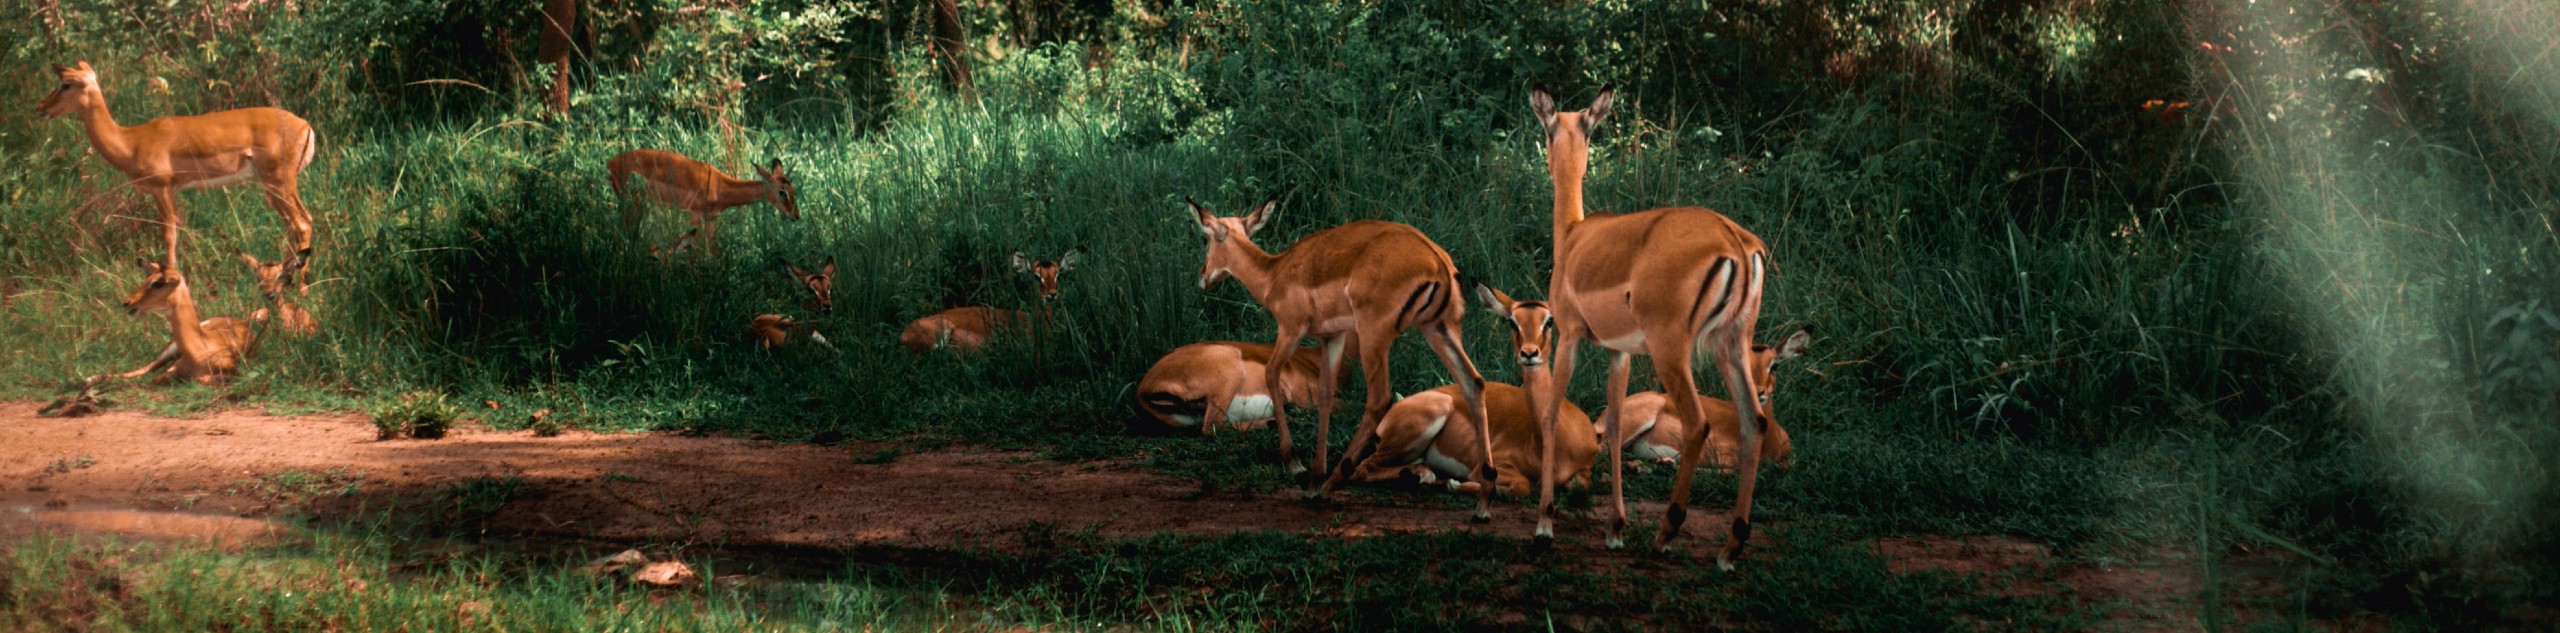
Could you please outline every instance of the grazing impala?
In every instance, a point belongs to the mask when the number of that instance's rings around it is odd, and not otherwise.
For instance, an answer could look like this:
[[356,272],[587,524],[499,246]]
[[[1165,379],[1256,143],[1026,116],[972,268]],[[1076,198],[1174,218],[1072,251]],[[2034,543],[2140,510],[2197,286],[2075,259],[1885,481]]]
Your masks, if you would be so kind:
[[1198,427],[1204,435],[1214,435],[1221,424],[1245,431],[1251,424],[1274,418],[1276,407],[1294,404],[1311,407],[1318,401],[1317,385],[1321,371],[1313,354],[1295,354],[1282,369],[1279,397],[1275,398],[1264,377],[1271,353],[1268,345],[1237,342],[1216,341],[1191,344],[1175,349],[1156,362],[1138,384],[1136,391],[1140,411],[1171,428]]
[[[1664,392],[1652,391],[1627,396],[1617,409],[1605,411],[1594,428],[1603,436],[1610,435],[1609,424],[1622,425],[1625,450],[1639,460],[1675,463],[1684,444],[1684,423],[1666,410],[1672,405]],[[1718,398],[1702,398],[1701,402],[1708,424],[1709,464],[1718,468],[1732,468],[1738,449],[1739,420],[1733,402]],[[1779,347],[1755,344],[1749,357],[1760,408],[1769,408],[1769,397],[1774,391],[1773,364],[1801,355],[1810,341],[1810,327],[1793,332]],[[1787,431],[1772,421],[1761,438],[1760,459],[1785,465],[1793,449]]]
[[130,314],[165,312],[171,326],[173,341],[149,364],[117,376],[130,379],[167,367],[167,373],[154,382],[171,375],[210,384],[230,376],[255,341],[256,333],[248,323],[227,317],[198,320],[199,313],[182,273],[147,260],[137,260],[148,275],[144,286],[131,294],[124,303]]
[[[706,251],[715,249],[716,217],[728,208],[769,200],[786,219],[798,220],[796,188],[792,185],[779,158],[772,159],[768,166],[754,168],[762,180],[751,181],[734,178],[705,163],[672,151],[638,148],[612,157],[607,163],[612,191],[619,197],[628,197],[627,183],[635,175],[644,182],[646,201],[690,211],[695,226],[662,252],[671,253],[683,250],[699,235]],[[623,225],[636,235],[645,207],[626,204],[623,208]]]
[[270,206],[283,218],[292,254],[285,263],[302,290],[308,291],[304,276],[312,255],[312,219],[298,192],[298,175],[313,159],[317,137],[308,122],[283,109],[268,107],[241,108],[200,115],[163,117],[129,127],[119,125],[110,112],[94,70],[84,60],[75,67],[54,66],[62,84],[39,104],[39,112],[48,119],[71,113],[80,118],[97,154],[125,175],[133,185],[153,197],[159,208],[166,252],[162,267],[177,269],[177,241],[184,218],[174,199],[178,190],[220,187],[255,179]]
[[[957,352],[970,352],[982,348],[998,330],[1023,327],[1030,319],[1022,312],[979,306],[969,306],[950,309],[912,321],[901,333],[901,345],[910,352],[917,353],[938,349],[946,349]],[[1033,262],[1018,251],[1011,256],[1018,271],[1033,274],[1039,283],[1040,311],[1040,327],[1044,329],[1050,317],[1049,306],[1058,295],[1057,277],[1059,273],[1072,268],[1080,258],[1080,250],[1071,250],[1057,262],[1043,261]]]
[[1379,450],[1359,467],[1354,477],[1363,482],[1401,479],[1409,472],[1426,485],[1444,477],[1452,491],[1474,492],[1481,484],[1467,480],[1478,465],[1473,449],[1478,442],[1479,429],[1491,428],[1496,490],[1510,497],[1528,497],[1532,481],[1542,481],[1544,442],[1555,442],[1562,453],[1563,483],[1571,487],[1588,487],[1591,462],[1599,450],[1597,434],[1575,432],[1592,422],[1585,413],[1570,402],[1563,403],[1560,432],[1542,439],[1533,400],[1553,395],[1544,351],[1549,347],[1549,309],[1540,301],[1515,301],[1491,287],[1479,286],[1479,297],[1511,326],[1514,354],[1522,372],[1521,386],[1488,382],[1484,394],[1491,424],[1479,424],[1460,409],[1462,395],[1456,386],[1445,386],[1405,398],[1393,405],[1377,427]]
[[[1267,392],[1280,393],[1281,370],[1305,336],[1323,342],[1315,458],[1318,467],[1325,466],[1334,396],[1345,343],[1357,343],[1367,390],[1366,401],[1357,431],[1340,464],[1310,496],[1321,497],[1340,484],[1375,434],[1375,426],[1391,403],[1390,352],[1395,339],[1405,330],[1417,328],[1459,384],[1472,419],[1485,419],[1481,375],[1464,351],[1460,324],[1464,308],[1455,277],[1457,269],[1446,252],[1410,225],[1371,220],[1357,221],[1309,235],[1279,254],[1267,253],[1249,239],[1266,224],[1280,197],[1276,194],[1242,217],[1217,217],[1195,201],[1187,200],[1208,248],[1199,283],[1204,290],[1231,276],[1274,316],[1278,332],[1265,376]],[[1285,407],[1274,407],[1281,463],[1294,475],[1305,471],[1295,460]],[[1492,476],[1490,438],[1478,442],[1481,482]],[[1489,521],[1489,487],[1479,491],[1476,521]]]
[[[316,332],[316,321],[308,311],[290,301],[283,293],[284,264],[277,262],[262,262],[249,253],[240,252],[235,255],[251,268],[256,276],[261,293],[274,304],[271,311],[261,310],[288,333],[305,337]],[[253,320],[258,320],[258,315],[252,314]]]
[[[1595,341],[1610,352],[1612,361],[1606,394],[1610,410],[1622,410],[1631,355],[1641,353],[1651,356],[1657,378],[1671,397],[1675,417],[1694,425],[1705,418],[1692,373],[1694,355],[1705,351],[1724,377],[1729,395],[1759,393],[1747,364],[1761,305],[1768,250],[1761,239],[1722,214],[1700,207],[1661,208],[1620,215],[1584,216],[1583,181],[1588,166],[1588,135],[1612,112],[1613,92],[1605,89],[1585,112],[1557,112],[1550,94],[1534,89],[1531,104],[1543,128],[1547,162],[1554,187],[1553,234],[1555,261],[1548,294],[1558,333],[1554,382],[1559,394],[1570,385],[1576,352],[1583,340]],[[1718,568],[1730,570],[1750,537],[1750,513],[1758,474],[1759,436],[1771,414],[1752,397],[1738,400],[1738,488],[1729,544],[1718,553]],[[1680,533],[1704,433],[1688,432],[1657,546],[1667,547]],[[1622,437],[1609,437],[1612,503],[1607,544],[1622,547],[1625,518]],[[1542,481],[1536,543],[1542,547],[1552,543],[1553,484]],[[1543,425],[1548,432],[1560,432],[1555,414],[1560,397],[1546,401]]]

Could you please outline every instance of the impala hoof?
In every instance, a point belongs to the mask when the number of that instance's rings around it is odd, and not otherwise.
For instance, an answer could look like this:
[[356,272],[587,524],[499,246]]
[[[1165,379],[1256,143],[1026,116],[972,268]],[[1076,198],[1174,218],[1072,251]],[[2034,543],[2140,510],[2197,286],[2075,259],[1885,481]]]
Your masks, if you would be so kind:
[[1479,510],[1469,518],[1469,524],[1484,525],[1492,522],[1492,517],[1489,511],[1483,510]]
[[1552,551],[1554,544],[1554,537],[1550,534],[1541,533],[1534,536],[1530,546],[1530,553],[1534,555],[1542,555]]
[[1606,539],[1605,544],[1606,549],[1616,551],[1625,549],[1625,541],[1623,537],[1617,536],[1612,536]]

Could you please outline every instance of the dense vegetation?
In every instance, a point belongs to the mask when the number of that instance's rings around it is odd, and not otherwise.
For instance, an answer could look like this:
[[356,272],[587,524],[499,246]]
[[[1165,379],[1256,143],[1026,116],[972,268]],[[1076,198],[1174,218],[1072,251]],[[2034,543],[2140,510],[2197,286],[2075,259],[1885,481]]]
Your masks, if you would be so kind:
[[[31,105],[55,85],[46,63],[93,62],[122,120],[277,104],[314,121],[324,146],[302,189],[319,222],[315,338],[271,341],[233,385],[121,394],[148,407],[197,408],[245,398],[272,408],[369,409],[418,391],[555,409],[575,426],[728,432],[799,441],[863,438],[1038,448],[1067,459],[1133,459],[1219,487],[1275,488],[1268,434],[1178,441],[1124,434],[1135,378],[1162,352],[1197,339],[1267,339],[1269,319],[1233,284],[1202,293],[1184,195],[1230,210],[1296,186],[1262,241],[1269,246],[1354,218],[1407,221],[1440,242],[1472,278],[1534,296],[1546,277],[1549,191],[1525,91],[1549,85],[1570,108],[1614,84],[1623,113],[1597,135],[1589,198],[1598,211],[1696,203],[1720,209],[1767,238],[1779,262],[1762,328],[1815,324],[1813,355],[1782,374],[1780,404],[1802,465],[1764,480],[1764,513],[1868,534],[1917,531],[2014,533],[2090,554],[2281,547],[2318,562],[2299,585],[2308,617],[2377,608],[2432,626],[2503,620],[2560,600],[2560,295],[2559,63],[2544,31],[2560,10],[2526,1],[1822,2],[972,2],[961,7],[973,82],[955,87],[928,53],[932,3],[870,0],[585,2],[569,112],[543,109],[532,2],[61,1],[0,17],[9,45],[0,103]],[[133,258],[157,252],[150,210],[69,124],[21,116],[0,124],[0,297],[0,395],[51,398],[82,376],[136,365],[164,343],[158,320],[120,317]],[[605,157],[641,145],[677,149],[732,171],[779,156],[804,194],[802,222],[751,205],[725,214],[719,256],[659,263],[620,229],[602,168]],[[1051,256],[1082,246],[1043,355],[1019,340],[973,360],[899,354],[893,337],[906,320],[956,305],[1027,306],[1032,286],[1005,255]],[[244,314],[262,303],[231,250],[278,256],[278,224],[256,194],[189,193],[185,260],[211,314]],[[795,312],[840,349],[756,350],[742,330],[756,312]],[[807,314],[776,259],[808,266],[831,256],[843,270],[832,315]],[[1399,348],[1400,393],[1446,380],[1413,341]],[[1468,337],[1477,359],[1498,359],[1501,329],[1478,319]],[[682,230],[666,211],[643,230],[654,244]],[[1597,410],[1596,378],[1573,395]],[[1104,605],[1073,616],[1131,616]]]

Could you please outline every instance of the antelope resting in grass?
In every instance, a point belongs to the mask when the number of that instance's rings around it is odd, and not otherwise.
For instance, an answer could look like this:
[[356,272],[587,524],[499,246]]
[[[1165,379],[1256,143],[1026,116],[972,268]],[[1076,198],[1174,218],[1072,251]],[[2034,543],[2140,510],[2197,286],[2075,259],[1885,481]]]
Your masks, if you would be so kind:
[[[1030,317],[1022,312],[981,306],[970,306],[950,309],[912,321],[901,333],[901,346],[913,353],[942,349],[958,352],[971,352],[982,348],[1001,329],[1021,328],[1030,322]],[[1073,268],[1081,256],[1079,250],[1071,250],[1056,261],[1032,261],[1019,252],[1013,253],[1012,258],[1017,271],[1034,275],[1039,283],[1040,314],[1039,327],[1045,329],[1050,317],[1050,306],[1058,295],[1058,274]]]
[[1252,424],[1274,418],[1276,408],[1290,404],[1316,405],[1321,371],[1314,355],[1296,354],[1282,367],[1279,396],[1275,398],[1263,374],[1270,363],[1271,347],[1260,344],[1218,341],[1191,344],[1175,349],[1156,362],[1137,385],[1137,402],[1142,412],[1169,428],[1198,427],[1203,435],[1215,435],[1219,426],[1230,426],[1239,431],[1248,430]]
[[[1309,497],[1321,497],[1340,485],[1375,434],[1377,422],[1391,405],[1390,353],[1394,340],[1405,330],[1417,329],[1458,383],[1472,419],[1484,419],[1483,380],[1462,345],[1461,319],[1464,309],[1455,277],[1457,270],[1447,253],[1412,226],[1375,220],[1356,221],[1309,235],[1281,253],[1267,253],[1251,241],[1250,235],[1265,226],[1280,198],[1276,194],[1242,217],[1218,217],[1195,201],[1187,200],[1207,250],[1199,281],[1204,290],[1231,276],[1274,316],[1277,333],[1265,374],[1267,393],[1282,393],[1280,377],[1302,338],[1312,336],[1323,342],[1315,458],[1318,467],[1325,466],[1334,397],[1345,343],[1357,343],[1367,397],[1358,429],[1341,462]],[[1281,464],[1294,475],[1305,472],[1294,456],[1285,407],[1273,407]],[[1479,481],[1492,481],[1490,438],[1478,442]],[[1490,521],[1489,486],[1479,491],[1475,521]]]
[[[1624,449],[1636,459],[1671,464],[1679,459],[1688,429],[1695,428],[1667,411],[1672,404],[1664,392],[1651,391],[1630,395],[1617,408],[1605,411],[1594,428],[1603,436],[1610,435],[1610,424],[1623,425]],[[1708,431],[1709,465],[1722,469],[1731,469],[1737,457],[1740,427],[1736,407],[1731,401],[1719,398],[1701,398]],[[1749,356],[1759,403],[1764,410],[1770,406],[1769,397],[1774,391],[1773,364],[1801,355],[1810,341],[1810,327],[1797,330],[1778,347],[1755,344]],[[1788,432],[1772,421],[1761,439],[1759,459],[1783,465],[1789,462],[1792,448]],[[1571,429],[1569,419],[1563,426]]]
[[241,108],[199,115],[162,117],[129,127],[119,125],[110,112],[94,70],[84,60],[75,67],[53,66],[62,83],[37,106],[46,119],[72,113],[80,118],[97,154],[123,173],[134,186],[153,197],[159,209],[165,247],[164,268],[177,270],[177,242],[185,218],[174,201],[177,190],[214,188],[256,179],[268,203],[284,221],[291,254],[284,265],[307,293],[306,270],[313,252],[311,217],[298,192],[298,175],[315,157],[316,133],[306,121],[283,109],[268,107]]
[[1473,492],[1482,485],[1469,479],[1480,464],[1473,449],[1478,444],[1480,429],[1491,428],[1496,490],[1515,499],[1530,495],[1532,481],[1544,481],[1542,458],[1546,442],[1553,442],[1561,453],[1562,481],[1571,488],[1588,487],[1591,462],[1599,450],[1597,434],[1575,432],[1591,422],[1581,409],[1569,402],[1563,403],[1561,432],[1542,440],[1534,399],[1553,396],[1544,350],[1549,347],[1549,309],[1540,301],[1515,301],[1491,287],[1479,286],[1479,297],[1511,326],[1514,356],[1521,368],[1521,386],[1488,382],[1484,394],[1491,424],[1480,424],[1463,412],[1460,391],[1454,384],[1407,397],[1392,406],[1378,426],[1378,451],[1358,468],[1354,478],[1369,482],[1398,480],[1409,473],[1425,485],[1444,478],[1451,491]]
[[817,273],[808,272],[786,262],[783,265],[795,281],[812,294],[811,300],[804,304],[807,308],[822,313],[832,313],[832,281],[836,273],[835,260],[831,255]]
[[[612,157],[607,164],[612,191],[619,197],[629,197],[628,180],[635,175],[644,182],[646,202],[688,210],[695,226],[663,251],[653,247],[652,254],[669,254],[686,249],[698,235],[706,251],[716,251],[716,216],[730,208],[760,201],[770,202],[786,219],[798,220],[796,188],[792,185],[779,158],[771,159],[769,165],[754,169],[763,180],[749,181],[731,177],[710,165],[671,151],[637,148]],[[645,205],[624,204],[622,211],[625,228],[637,235]]]
[[200,320],[198,308],[181,273],[148,260],[137,260],[147,274],[145,285],[130,295],[123,303],[130,314],[165,313],[171,326],[173,342],[147,365],[117,376],[128,380],[166,368],[167,373],[155,379],[155,383],[171,375],[208,384],[223,380],[235,372],[238,364],[255,342],[257,333],[248,323],[233,318],[221,317]]
[[[1588,136],[1613,110],[1614,91],[1604,90],[1584,112],[1557,112],[1550,94],[1533,89],[1530,103],[1544,131],[1544,147],[1554,191],[1553,234],[1555,261],[1548,295],[1558,332],[1554,387],[1560,396],[1570,385],[1576,352],[1583,340],[1595,341],[1610,352],[1612,363],[1606,392],[1609,410],[1622,410],[1632,354],[1649,354],[1678,420],[1703,421],[1703,406],[1692,374],[1694,355],[1706,352],[1725,379],[1728,395],[1759,394],[1748,363],[1770,253],[1761,239],[1722,214],[1700,207],[1661,208],[1619,215],[1585,216],[1582,184],[1588,168]],[[1718,568],[1730,570],[1751,533],[1750,514],[1758,476],[1759,436],[1772,416],[1755,397],[1737,400],[1738,488],[1729,544],[1718,555]],[[1666,548],[1680,534],[1705,433],[1686,433],[1658,547]],[[1610,437],[1611,501],[1607,545],[1622,547],[1626,511],[1623,489],[1623,437]],[[1553,478],[1541,482],[1540,515],[1534,541],[1541,548],[1553,543]],[[1542,426],[1548,434],[1560,433],[1556,413],[1560,397],[1547,400]],[[1553,467],[1554,444],[1550,443],[1547,464]],[[1613,435],[1625,427],[1612,424]]]
[[307,310],[291,302],[283,293],[283,282],[286,266],[279,262],[262,262],[249,253],[240,252],[235,255],[251,268],[256,276],[261,293],[274,304],[272,309],[261,309],[251,315],[252,320],[271,320],[288,333],[299,336],[307,336],[316,332],[316,321]]
[[749,333],[763,349],[769,352],[788,344],[793,334],[802,334],[810,341],[830,350],[834,349],[822,334],[789,316],[778,314],[763,314],[753,318],[749,327]]

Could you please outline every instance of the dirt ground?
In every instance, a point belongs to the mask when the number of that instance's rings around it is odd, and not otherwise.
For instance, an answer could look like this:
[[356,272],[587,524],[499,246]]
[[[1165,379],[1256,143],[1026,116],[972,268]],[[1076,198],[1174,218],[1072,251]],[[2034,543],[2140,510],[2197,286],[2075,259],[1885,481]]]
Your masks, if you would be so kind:
[[[1161,532],[1207,534],[1266,529],[1350,537],[1438,529],[1486,529],[1526,536],[1535,520],[1527,505],[1503,504],[1489,526],[1468,525],[1465,509],[1392,507],[1346,501],[1319,508],[1278,497],[1235,492],[1203,493],[1199,486],[1116,463],[1055,463],[1029,454],[959,449],[897,454],[887,445],[816,446],[665,434],[602,434],[571,430],[557,437],[459,427],[446,439],[380,441],[362,416],[270,416],[241,410],[182,419],[119,411],[78,418],[37,417],[38,403],[0,403],[0,535],[49,530],[245,542],[282,529],[264,518],[296,508],[327,515],[349,513],[366,504],[431,497],[456,485],[515,477],[539,490],[498,507],[481,526],[490,533],[613,542],[713,544],[736,547],[895,548],[1006,547],[1025,529],[1054,528],[1128,537]],[[1894,568],[1980,572],[2016,591],[2047,592],[2059,587],[2092,601],[2121,603],[2113,623],[2137,630],[2193,629],[2193,598],[2202,587],[2194,566],[2167,554],[2161,562],[2112,566],[2065,561],[2040,544],[2000,537],[1885,539],[1876,545]],[[2243,559],[2223,569],[2239,578],[2228,594],[2282,596],[2279,564]],[[1598,541],[1592,521],[1561,524],[1567,549]],[[1720,538],[1689,538],[1694,555],[1711,556]],[[1637,517],[1660,516],[1660,503],[1631,507]],[[1708,507],[1691,527],[1725,522]],[[331,502],[297,506],[317,496]]]

